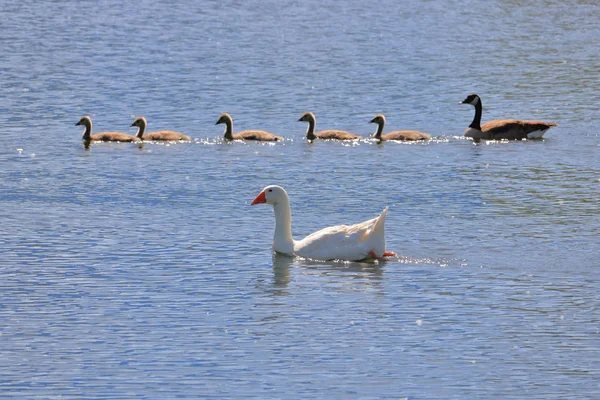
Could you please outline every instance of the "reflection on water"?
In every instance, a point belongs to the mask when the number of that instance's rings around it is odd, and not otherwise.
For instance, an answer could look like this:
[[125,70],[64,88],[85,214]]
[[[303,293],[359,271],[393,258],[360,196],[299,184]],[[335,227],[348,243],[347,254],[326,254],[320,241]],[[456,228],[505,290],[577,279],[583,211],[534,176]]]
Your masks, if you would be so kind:
[[[85,2],[84,19],[80,2],[2,2],[0,88],[0,201],[0,398],[212,398],[517,399],[600,398],[598,360],[599,311],[598,240],[600,233],[597,45],[600,9],[594,1],[429,1],[329,2]],[[387,249],[400,254],[383,262],[319,262],[271,254],[273,211],[248,206],[255,194],[269,183],[283,185],[291,196],[295,235],[302,236],[321,227],[363,221],[390,205],[386,228]],[[541,141],[475,143],[461,136],[474,114],[457,103],[473,91],[483,96],[486,107],[484,119],[525,118],[559,122]],[[98,126],[125,131],[135,116],[144,115],[155,124],[191,134],[191,143],[92,143],[87,149],[73,123],[80,115],[91,115]],[[305,142],[306,126],[296,121],[308,109],[318,115],[317,129],[343,129],[367,137],[374,132],[370,120],[376,113],[385,113],[389,130],[418,129],[434,135],[428,143]],[[236,126],[269,130],[287,137],[282,143],[225,143],[215,120],[223,111],[235,115]]]
[[290,272],[290,268],[294,262],[294,257],[274,252],[273,253],[273,270],[274,280],[273,282],[275,287],[281,287],[285,288],[290,283],[291,279]]
[[313,274],[321,276],[337,276],[339,273],[343,279],[349,278],[359,278],[368,280],[381,280],[383,273],[384,260],[364,262],[340,261],[320,261],[308,259],[300,257],[293,257],[277,253],[273,253],[273,262],[274,285],[286,287],[292,279],[290,273],[290,267],[292,267],[300,274]]

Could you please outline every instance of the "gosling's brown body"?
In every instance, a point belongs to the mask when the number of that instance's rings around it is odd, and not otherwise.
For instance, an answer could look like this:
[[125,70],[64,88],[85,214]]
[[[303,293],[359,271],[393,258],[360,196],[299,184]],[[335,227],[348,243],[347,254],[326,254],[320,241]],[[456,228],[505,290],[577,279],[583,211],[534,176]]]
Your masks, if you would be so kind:
[[266,141],[280,141],[284,138],[273,134],[266,131],[256,130],[247,130],[234,134],[232,134],[232,138],[227,140],[243,140]]
[[306,136],[308,141],[312,141],[318,138],[319,139],[351,140],[355,140],[362,139],[362,137],[345,131],[339,130],[325,130],[315,133],[316,118],[312,112],[305,112],[302,116],[298,121],[308,122],[309,125],[307,131]]
[[385,134],[381,136],[380,140],[385,141],[395,140],[400,141],[409,141],[430,140],[432,135],[417,131],[405,130],[403,131],[395,131]]
[[316,133],[313,135],[317,138],[325,140],[327,139],[344,140],[354,140],[361,139],[361,136],[350,133],[345,131],[337,130],[324,130]]
[[155,131],[157,132],[152,132],[142,135],[142,139],[146,141],[191,141],[190,137],[181,133],[176,132],[172,131]]
[[555,122],[529,121],[511,119],[490,121],[481,125],[482,109],[482,103],[480,97],[475,94],[471,94],[460,103],[474,105],[476,111],[473,121],[465,131],[464,136],[479,140],[512,140],[535,139],[540,139],[546,131],[552,127],[557,126]]
[[242,131],[238,133],[234,134],[232,126],[233,126],[233,122],[231,117],[228,113],[224,113],[220,115],[218,120],[215,124],[225,124],[226,126],[224,134],[224,138],[229,141],[238,140],[265,141],[280,141],[284,140],[284,138],[266,131],[258,130],[250,130]]
[[101,133],[90,135],[91,141],[115,142],[135,142],[139,140],[137,138],[127,134],[119,132],[101,132]]
[[138,131],[136,137],[142,140],[147,141],[189,141],[192,139],[190,137],[181,133],[176,132],[172,131],[161,131],[151,132],[146,134],[145,132],[147,125],[146,119],[143,117],[139,117],[134,120],[131,126],[135,126],[138,127]]
[[82,138],[85,142],[97,141],[110,142],[136,142],[141,140],[134,136],[119,132],[103,132],[96,134],[92,134],[92,122],[90,116],[84,116],[74,125],[78,126],[81,125],[85,127],[85,131],[84,132]]
[[369,122],[378,124],[377,130],[374,136],[374,138],[380,141],[387,141],[391,140],[404,141],[409,141],[430,140],[432,135],[419,131],[409,130],[394,131],[386,134],[382,134],[386,121],[384,114],[378,114]]

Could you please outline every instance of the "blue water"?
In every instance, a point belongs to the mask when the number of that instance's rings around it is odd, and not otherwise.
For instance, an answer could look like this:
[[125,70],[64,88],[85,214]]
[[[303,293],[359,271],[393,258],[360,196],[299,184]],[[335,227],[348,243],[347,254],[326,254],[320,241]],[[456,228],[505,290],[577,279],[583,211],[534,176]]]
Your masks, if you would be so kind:
[[[0,397],[30,399],[298,398],[361,399],[552,399],[600,397],[600,282],[598,278],[600,225],[600,137],[598,133],[600,8],[595,2],[434,0],[413,2],[234,2],[36,2],[4,1],[0,10],[0,223]],[[328,225],[361,222],[391,206],[386,223],[387,248],[400,255],[382,263],[325,263],[272,255],[273,218],[271,206],[248,204],[268,183],[284,186],[290,195],[296,239]],[[541,141],[476,144],[460,136],[473,117],[473,107],[457,103],[473,91],[483,98],[483,120],[517,118],[558,122]],[[419,129],[436,137],[428,144],[304,142],[305,124],[296,121],[308,109],[317,115],[317,129],[344,129],[368,137],[376,128],[369,122],[376,113],[387,114],[388,129]],[[83,115],[91,115],[95,131],[112,130],[135,133],[129,126],[136,116],[146,116],[150,130],[173,129],[193,136],[191,144],[94,144],[86,151],[75,123]],[[232,114],[235,130],[264,129],[286,137],[282,144],[222,143],[222,127],[214,124],[222,111]]]

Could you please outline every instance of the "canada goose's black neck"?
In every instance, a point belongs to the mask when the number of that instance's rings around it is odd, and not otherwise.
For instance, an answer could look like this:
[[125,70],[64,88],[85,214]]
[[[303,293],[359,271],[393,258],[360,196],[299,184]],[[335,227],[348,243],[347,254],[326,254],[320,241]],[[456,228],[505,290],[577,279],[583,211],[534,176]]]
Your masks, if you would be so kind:
[[382,135],[385,123],[382,119],[378,119],[376,123],[377,123],[377,130],[374,136],[375,139],[380,140],[381,140],[381,135]]
[[474,106],[475,108],[475,115],[473,120],[469,127],[477,130],[481,130],[482,105],[480,97]]
[[224,138],[227,140],[233,140],[233,135],[232,122],[231,118],[226,118],[225,121],[226,129],[225,127]]
[[307,122],[309,123],[306,134],[307,140],[312,141],[317,138],[314,132],[315,130],[315,119],[313,118],[309,118]]
[[138,131],[136,135],[136,137],[142,139],[146,129],[146,123],[144,120],[140,120],[139,123],[138,127]]

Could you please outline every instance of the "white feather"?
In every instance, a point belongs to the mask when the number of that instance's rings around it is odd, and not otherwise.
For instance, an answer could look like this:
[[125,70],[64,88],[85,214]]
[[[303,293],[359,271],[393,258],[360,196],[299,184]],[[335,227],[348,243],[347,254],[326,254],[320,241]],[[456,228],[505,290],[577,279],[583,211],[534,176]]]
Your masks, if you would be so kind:
[[538,139],[542,138],[547,129],[545,130],[539,130],[528,133],[527,136],[528,139]]
[[382,213],[376,218],[357,224],[348,226],[344,225],[329,227],[313,233],[301,240],[294,241],[294,254],[308,258],[324,260],[336,259],[353,261],[365,259],[369,257],[369,253],[373,252],[377,257],[382,257],[385,251],[384,224],[388,209],[387,206]]
[[319,260],[331,260],[335,259],[351,261],[363,260],[374,255],[379,258],[384,256],[386,246],[385,239],[384,225],[388,207],[377,217],[354,225],[342,225],[329,227],[313,233],[301,240],[294,240],[291,233],[291,210],[288,196],[284,189],[278,186],[272,185],[265,188],[251,204],[265,203],[272,204],[274,208],[275,220],[275,230],[273,242],[273,250],[280,253]]

